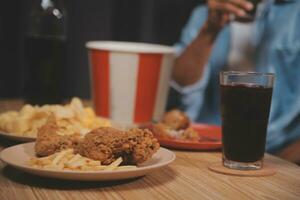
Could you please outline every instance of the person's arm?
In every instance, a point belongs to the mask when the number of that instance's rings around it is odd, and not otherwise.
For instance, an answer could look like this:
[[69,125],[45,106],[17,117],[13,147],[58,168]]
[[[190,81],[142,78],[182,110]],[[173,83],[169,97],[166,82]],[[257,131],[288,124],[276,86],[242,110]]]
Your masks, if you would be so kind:
[[281,152],[276,155],[281,158],[297,164],[300,165],[300,140],[297,140],[297,141],[293,143],[287,147],[282,150]]
[[232,14],[241,17],[245,15],[245,10],[251,10],[253,6],[248,2],[244,0],[231,0],[227,1],[213,0],[208,1],[209,12],[208,17],[205,24],[200,31],[198,35],[175,61],[172,77],[179,85],[184,86],[190,85],[197,82],[202,76],[204,70],[204,66],[207,64],[212,51],[215,40],[218,34],[222,29],[230,20],[229,16]]
[[203,68],[208,61],[210,56],[217,33],[212,32],[212,30],[209,30],[208,26],[206,23],[198,35],[195,39],[176,60],[173,71],[173,78],[179,85],[183,86],[190,85],[196,82],[201,76],[203,72]]

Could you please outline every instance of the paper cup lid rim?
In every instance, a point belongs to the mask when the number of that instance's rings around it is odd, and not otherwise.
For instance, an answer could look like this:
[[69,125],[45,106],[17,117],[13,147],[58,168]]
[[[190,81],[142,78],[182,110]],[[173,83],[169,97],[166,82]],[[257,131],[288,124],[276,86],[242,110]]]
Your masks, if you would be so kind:
[[107,41],[90,41],[86,43],[86,47],[90,49],[104,50],[113,51],[125,52],[138,53],[155,53],[160,54],[162,53],[167,54],[171,54],[175,53],[175,48],[170,46],[155,44],[146,43],[128,42]]

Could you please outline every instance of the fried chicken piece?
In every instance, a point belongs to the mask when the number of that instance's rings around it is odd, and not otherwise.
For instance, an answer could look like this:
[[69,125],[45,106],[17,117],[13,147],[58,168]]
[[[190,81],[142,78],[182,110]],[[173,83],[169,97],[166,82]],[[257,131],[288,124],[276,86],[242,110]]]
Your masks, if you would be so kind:
[[143,162],[150,158],[159,148],[159,144],[152,134],[149,130],[136,129],[132,129],[128,131],[122,131],[114,128],[108,127],[103,127],[94,130],[85,135],[84,140],[78,145],[77,152],[83,156],[96,160],[100,160],[102,164],[110,164],[119,157],[122,157],[123,161],[122,165],[123,164],[138,164]]
[[160,146],[157,140],[153,135],[152,132],[146,129],[142,130],[143,129],[133,128],[126,132],[126,141],[124,145],[125,146],[130,147],[131,152],[126,153],[124,156],[124,160],[129,164],[139,164],[144,162],[150,158],[151,158],[154,153],[156,153]]
[[163,115],[162,123],[163,123],[170,127],[172,129],[176,130],[185,129],[189,126],[190,122],[190,121],[187,115],[183,112],[179,110],[175,109],[165,113],[164,117]]
[[165,114],[161,122],[156,123],[151,125],[151,129],[155,136],[159,138],[166,139],[174,139],[191,140],[196,141],[200,139],[198,132],[191,127],[189,127],[190,123],[190,121],[187,115],[179,110],[171,110]]
[[61,128],[57,125],[53,116],[51,116],[48,120],[46,124],[39,128],[35,145],[35,151],[37,156],[48,156],[55,153],[68,148],[76,148],[80,140],[80,134],[75,134],[68,136],[64,136],[57,134]]
[[170,127],[162,123],[156,123],[158,124],[153,124],[152,129],[155,136],[159,138],[166,139],[179,139],[196,141],[200,139],[198,132],[191,127],[190,127],[186,129],[175,130],[170,128]]
[[92,159],[101,161],[101,163],[105,164],[109,164],[115,160],[116,159],[114,156],[114,151],[120,151],[126,148],[123,148],[123,142],[124,132],[120,130],[113,128],[106,127],[106,128],[102,127],[94,130],[86,134],[83,140],[78,146],[79,147],[75,150],[81,155]]
[[181,139],[188,140],[197,141],[201,139],[201,138],[197,131],[195,130],[191,127],[190,127],[186,129],[185,129],[180,137]]
[[171,134],[170,134],[172,130],[170,127],[163,123],[157,123],[152,125],[152,130],[155,136],[159,137],[160,138],[170,139],[173,138]]

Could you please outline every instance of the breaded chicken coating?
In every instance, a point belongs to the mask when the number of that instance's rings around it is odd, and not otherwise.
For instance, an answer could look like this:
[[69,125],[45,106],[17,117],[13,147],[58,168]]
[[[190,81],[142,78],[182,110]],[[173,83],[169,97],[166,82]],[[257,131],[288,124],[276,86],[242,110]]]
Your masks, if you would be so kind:
[[124,131],[109,127],[103,127],[94,130],[90,132],[85,136],[83,141],[79,143],[77,150],[80,155],[96,160],[100,160],[104,164],[110,164],[119,157],[123,158],[123,164],[138,164],[143,162],[152,157],[152,156],[159,148],[159,144],[152,134],[149,130],[135,129],[131,129],[127,131]]
[[179,110],[175,109],[165,113],[164,117],[163,115],[162,123],[163,123],[171,128],[171,129],[176,130],[185,129],[190,126],[190,121],[187,115],[183,112]]
[[35,146],[35,151],[37,156],[47,156],[68,148],[75,148],[78,143],[80,139],[80,135],[79,134],[75,134],[68,136],[59,135],[58,132],[62,128],[58,126],[54,120],[50,118],[47,123],[38,130],[37,138]]

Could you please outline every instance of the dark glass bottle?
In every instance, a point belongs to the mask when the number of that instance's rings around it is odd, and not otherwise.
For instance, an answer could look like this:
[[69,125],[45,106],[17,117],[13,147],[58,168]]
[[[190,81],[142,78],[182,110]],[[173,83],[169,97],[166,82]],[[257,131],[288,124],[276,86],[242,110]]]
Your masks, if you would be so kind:
[[40,105],[45,104],[50,104],[61,103],[63,99],[62,88],[63,80],[62,73],[63,75],[63,70],[66,64],[66,44],[67,40],[66,33],[67,27],[66,14],[66,10],[64,6],[63,0],[35,0],[31,8],[25,40],[25,63],[26,67],[25,88],[25,101],[28,103]]

